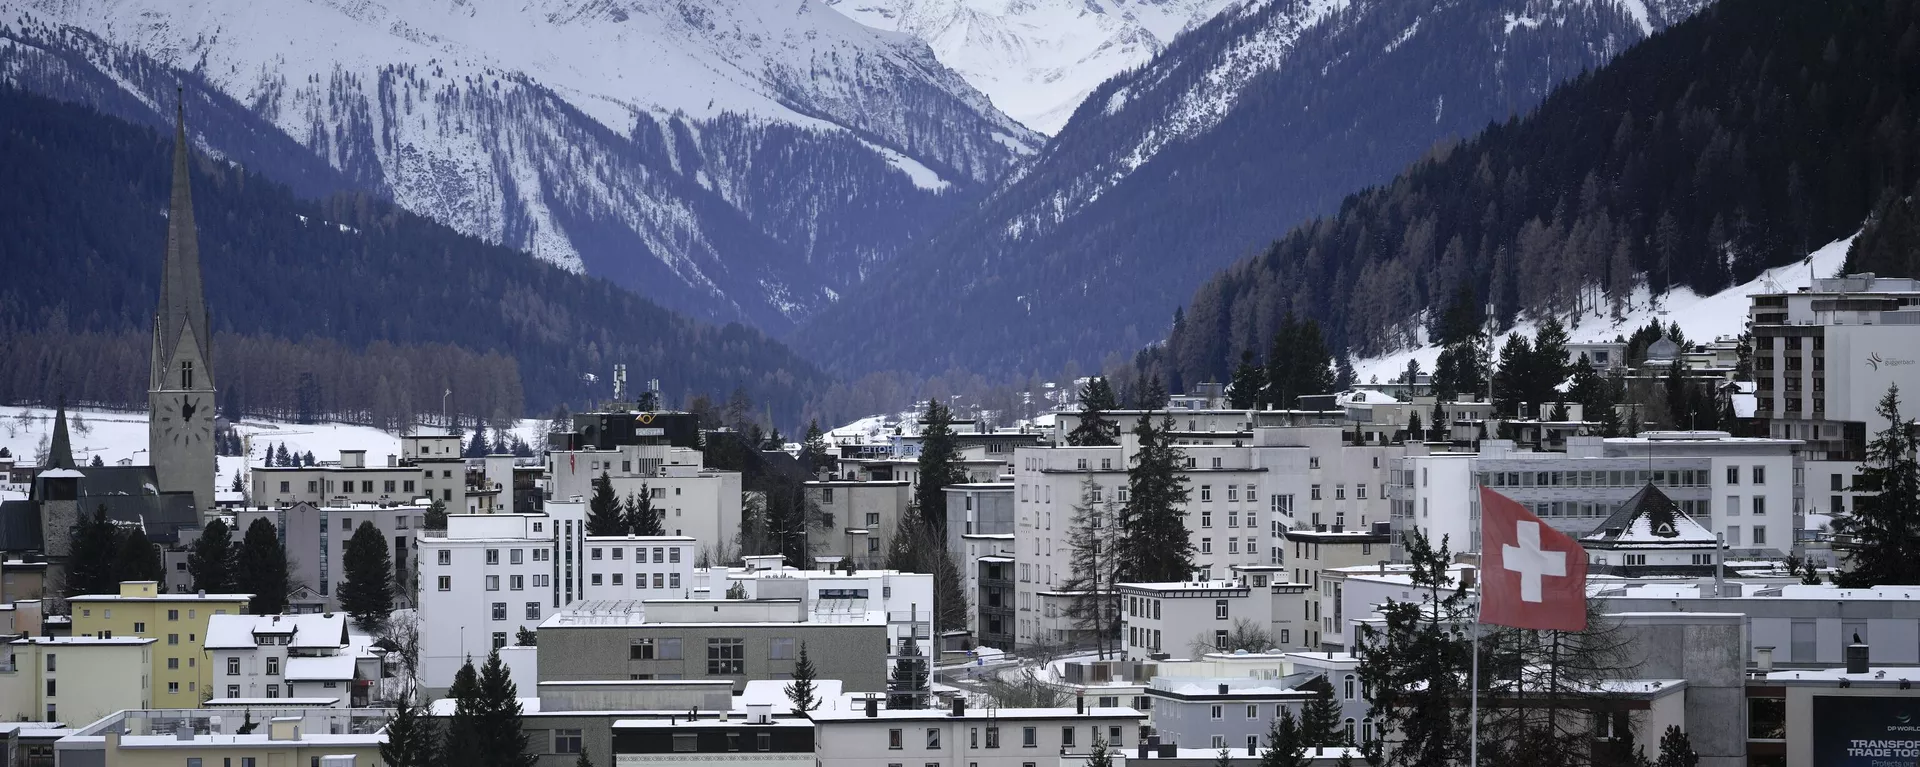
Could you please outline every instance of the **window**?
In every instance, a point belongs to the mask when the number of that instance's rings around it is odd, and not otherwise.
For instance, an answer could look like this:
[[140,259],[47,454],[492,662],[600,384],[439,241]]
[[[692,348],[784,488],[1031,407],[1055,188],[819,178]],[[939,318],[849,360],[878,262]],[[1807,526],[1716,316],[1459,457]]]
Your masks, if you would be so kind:
[[[678,572],[669,574],[669,588],[680,588],[681,584],[681,576]],[[658,573],[654,576],[658,579]]]
[[226,689],[226,697],[233,698],[239,697],[240,693],[240,685],[228,685]]
[[48,679],[45,683],[47,697],[55,697],[56,691],[57,680],[52,679]]
[[629,660],[651,660],[656,659],[656,641],[650,637],[630,640]]
[[1316,484],[1310,486],[1310,500],[1322,500],[1321,485]]
[[537,621],[541,619],[541,607],[539,602],[525,602],[525,616],[527,620],[533,621]]
[[707,675],[712,676],[744,674],[744,640],[737,638],[708,638],[707,643]]
[[1200,554],[1212,554],[1212,539],[1204,536],[1201,540]]
[[143,633],[147,630],[144,622],[135,622],[133,625],[133,631],[137,634]]
[[994,726],[985,727],[986,737],[986,748],[992,749],[996,749],[1000,747],[1000,735],[999,728]]
[[581,754],[583,735],[581,729],[555,729],[553,736],[553,752],[560,754]]
[[240,675],[240,661],[238,657],[228,657],[226,660],[226,675]]
[[1736,485],[1740,484],[1739,475],[1739,466],[1728,466],[1726,472],[1726,485]]
[[507,619],[507,603],[501,602],[495,602],[491,604],[491,610],[492,620],[502,621]]
[[1222,629],[1214,631],[1214,647],[1219,650],[1225,650],[1229,640],[1229,631]]
[[1217,599],[1214,605],[1214,612],[1216,620],[1227,620],[1229,617],[1229,601],[1225,599]]
[[1337,484],[1335,491],[1335,500],[1345,500],[1346,496],[1346,486],[1343,484]]
[[600,548],[592,548],[590,551],[590,560],[601,560],[603,557],[603,550]]
[[614,586],[622,586],[623,584],[624,574],[620,573],[615,573],[611,575],[611,584]]
[[900,750],[904,748],[903,741],[903,730],[897,728],[889,730],[888,737],[888,748],[891,750]]
[[1752,526],[1752,544],[1756,546],[1766,545],[1767,541],[1766,538],[1767,528],[1759,525]]
[[1061,732],[1061,742],[1063,747],[1073,747],[1075,744],[1075,728],[1072,726],[1063,726]]
[[1023,727],[1022,738],[1022,747],[1037,747],[1037,727],[1029,726]]
[[524,553],[524,549],[510,549],[509,556],[510,564],[518,565],[523,563]]
[[1212,500],[1211,485],[1202,485],[1200,489],[1200,501],[1207,502]]
[[450,591],[450,584],[451,580],[450,576],[441,575],[437,577],[437,590],[443,592]]
[[1786,713],[1785,699],[1776,697],[1756,697],[1748,699],[1749,713],[1749,739],[1766,740],[1784,740],[1786,729],[1785,725]]
[[1765,497],[1756,495],[1752,500],[1752,513],[1757,516],[1766,514],[1766,510]]
[[941,748],[941,728],[926,728],[926,748],[930,750],[937,750]]
[[280,686],[277,684],[268,684],[266,687],[266,697],[271,699],[280,697],[279,694]]
[[1224,706],[1216,704],[1210,707],[1210,719],[1217,721],[1224,719]]
[[698,749],[698,735],[695,733],[675,733],[673,736],[673,751],[678,752],[696,752]]
[[500,590],[499,585],[499,575],[487,575],[485,578],[485,589],[488,591],[496,591]]
[[280,659],[276,657],[269,657],[265,659],[265,674],[271,676],[277,676],[280,672]]
[[622,560],[625,549],[616,547],[611,550],[611,558],[614,560]]
[[1765,484],[1765,465],[1756,465],[1751,468],[1750,475],[1752,484],[1757,485]]
[[437,564],[443,566],[447,566],[451,564],[451,551],[442,549],[437,552]]
[[179,618],[179,611],[176,609],[171,609],[167,611],[167,620],[172,621],[177,621]]
[[775,660],[790,660],[795,658],[795,638],[781,638],[777,637],[770,640],[770,647],[769,658]]
[[1200,515],[1200,526],[1203,528],[1212,528],[1212,511],[1203,509]]
[[492,649],[499,649],[507,646],[507,634],[504,632],[493,632],[492,637]]
[[179,658],[175,657],[169,657],[167,660],[167,668],[170,670],[175,670],[179,669]]

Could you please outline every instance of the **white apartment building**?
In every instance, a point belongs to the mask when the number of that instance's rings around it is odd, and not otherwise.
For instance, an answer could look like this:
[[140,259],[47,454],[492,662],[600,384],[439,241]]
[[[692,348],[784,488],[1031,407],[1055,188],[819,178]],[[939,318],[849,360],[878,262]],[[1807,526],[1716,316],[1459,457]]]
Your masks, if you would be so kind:
[[349,633],[347,617],[341,613],[294,615],[214,615],[208,623],[206,648],[213,670],[214,705],[230,705],[232,701],[279,699],[331,700],[330,707],[366,706],[371,683],[380,675],[380,658],[365,651],[365,636],[357,643]]
[[[1424,602],[1428,597],[1428,593],[1413,585],[1407,564],[1377,564],[1324,570],[1321,574],[1322,594],[1338,594],[1337,602],[1321,612],[1321,649],[1331,652],[1352,651],[1355,625],[1377,617],[1378,608],[1390,599],[1402,602]],[[1468,572],[1475,569],[1473,565],[1454,564],[1449,566],[1449,587],[1441,593],[1443,597],[1463,578],[1473,578]]]
[[878,612],[885,616],[890,644],[896,648],[910,637],[926,657],[939,657],[932,639],[933,577],[929,574],[882,570],[857,570],[850,575],[841,570],[820,569],[804,570],[781,566],[779,555],[744,557],[745,567],[703,569],[694,572],[695,598],[722,599],[733,584],[742,585],[748,599],[801,599],[811,620],[825,622],[841,621]]
[[1247,624],[1267,632],[1272,646],[1258,649],[1304,650],[1316,648],[1318,600],[1306,584],[1279,579],[1263,568],[1236,579],[1161,583],[1120,583],[1123,657],[1133,661],[1157,658],[1197,658],[1228,646],[1229,636]]
[[[1223,578],[1237,566],[1282,564],[1284,531],[1299,525],[1365,525],[1387,519],[1386,482],[1400,446],[1380,444],[1346,445],[1340,427],[1307,426],[1299,427],[1257,427],[1247,432],[1180,432],[1175,435],[1184,456],[1188,492],[1187,525],[1195,552],[1196,581]],[[1083,480],[1092,479],[1100,502],[1126,503],[1127,469],[1137,448],[1137,440],[1123,428],[1120,446],[1024,448],[1016,451],[1016,643],[1064,642],[1074,629],[1063,616],[1066,596],[1054,590],[1069,577],[1071,523],[1074,506],[1080,502]],[[1242,411],[1175,413],[1178,419],[1223,419],[1236,412],[1242,424],[1250,417]]]
[[364,503],[399,503],[421,498],[444,501],[452,510],[461,508],[466,488],[465,464],[461,456],[460,438],[455,435],[411,435],[402,437],[401,453],[386,455],[384,462],[369,465],[366,450],[341,450],[337,461],[302,467],[251,467],[250,506],[275,507],[302,501],[319,506]]
[[844,696],[809,714],[815,726],[815,753],[818,763],[851,767],[891,767],[908,764],[967,765],[971,767],[1037,767],[1080,763],[1073,755],[1083,756],[1097,740],[1115,751],[1136,743],[1146,716],[1137,709],[1089,707],[968,709],[962,700],[951,709],[888,710],[882,701],[869,702]]
[[586,557],[582,565],[584,581],[581,598],[588,600],[609,600],[680,599],[690,598],[693,585],[694,562],[698,543],[694,538],[682,536],[645,537],[637,536],[586,536],[585,541]]
[[418,555],[421,684],[430,690],[444,690],[465,660],[513,643],[519,628],[535,629],[551,611],[565,604],[555,580],[562,563],[556,562],[555,519],[544,514],[493,514],[489,515],[450,515],[447,531],[417,531]]
[[651,497],[653,507],[662,514],[663,529],[670,535],[696,538],[701,550],[710,554],[732,546],[738,535],[742,512],[742,490],[740,473],[705,468],[700,450],[663,444],[619,445],[609,449],[557,450],[548,453],[548,497],[552,499],[591,498],[593,481],[605,472],[618,498],[645,492]]

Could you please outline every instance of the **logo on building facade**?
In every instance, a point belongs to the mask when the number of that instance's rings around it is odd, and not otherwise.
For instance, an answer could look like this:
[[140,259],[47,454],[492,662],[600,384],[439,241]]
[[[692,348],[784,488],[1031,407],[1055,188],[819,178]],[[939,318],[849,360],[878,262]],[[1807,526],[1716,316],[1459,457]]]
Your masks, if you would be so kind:
[[1876,352],[1871,354],[1866,358],[1866,362],[1872,370],[1878,371],[1883,366],[1892,367],[1912,365],[1916,362],[1912,359],[1890,359],[1884,358],[1880,353]]

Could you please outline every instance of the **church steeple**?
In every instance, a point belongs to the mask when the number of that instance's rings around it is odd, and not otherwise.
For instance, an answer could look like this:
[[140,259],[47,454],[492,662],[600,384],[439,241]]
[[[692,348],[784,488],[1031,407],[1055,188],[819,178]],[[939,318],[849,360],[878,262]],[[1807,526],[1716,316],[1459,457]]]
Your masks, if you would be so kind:
[[[153,336],[154,350],[150,389],[213,389],[210,347],[194,216],[189,181],[190,150],[184,125],[184,108],[181,102],[177,107],[167,241],[161,288]],[[183,336],[190,336],[199,366],[185,383],[180,380],[174,358],[179,355]]]
[[48,449],[45,468],[66,469],[75,468],[72,452],[67,420],[64,407],[64,396],[58,402],[53,430]]

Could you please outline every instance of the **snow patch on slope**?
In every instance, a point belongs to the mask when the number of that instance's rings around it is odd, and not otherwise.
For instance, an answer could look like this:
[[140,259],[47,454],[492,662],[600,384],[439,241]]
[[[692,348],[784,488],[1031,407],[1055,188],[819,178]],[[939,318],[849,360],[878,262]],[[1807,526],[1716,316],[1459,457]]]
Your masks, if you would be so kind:
[[[1684,287],[1669,292],[1654,302],[1643,285],[1630,300],[1631,309],[1617,322],[1603,308],[1580,317],[1562,316],[1572,342],[1613,340],[1616,336],[1627,336],[1656,319],[1663,324],[1678,323],[1689,339],[1704,341],[1745,332],[1752,294],[1790,291],[1811,286],[1813,278],[1838,275],[1855,235],[1825,245],[1796,263],[1767,270],[1753,280],[1704,297]],[[1426,344],[1423,328],[1419,339],[1423,346],[1354,362],[1356,382],[1389,381],[1403,373],[1409,361],[1418,361],[1425,372],[1432,372],[1442,349]],[[1494,342],[1497,350],[1508,336],[1519,334],[1531,339],[1540,322],[1526,318]]]

